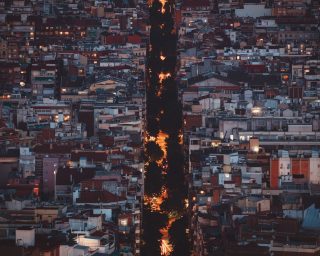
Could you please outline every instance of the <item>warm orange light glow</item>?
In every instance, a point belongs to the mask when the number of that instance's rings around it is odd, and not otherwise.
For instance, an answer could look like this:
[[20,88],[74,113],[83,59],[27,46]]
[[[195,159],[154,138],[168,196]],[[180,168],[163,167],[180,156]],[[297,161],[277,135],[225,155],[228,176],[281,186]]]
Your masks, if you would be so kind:
[[185,206],[186,210],[189,206],[189,200],[187,199],[184,200]]
[[155,211],[160,212],[161,212],[161,205],[166,198],[168,197],[167,190],[164,188],[163,188],[160,195],[158,197],[157,195],[151,196],[144,196],[144,204],[146,205],[150,205],[151,210],[155,212]]
[[148,141],[156,141],[156,137],[152,136],[149,136]]
[[[170,255],[170,254],[173,250],[173,248],[169,241],[169,230],[173,222],[177,220],[178,218],[177,214],[174,212],[171,212],[167,213],[169,218],[167,226],[161,229],[160,232],[162,235],[160,248],[161,250],[161,255],[166,256]],[[168,197],[167,190],[164,188],[159,196],[154,196],[150,197],[146,196],[144,198],[144,202],[146,205],[149,204],[152,211],[162,212],[161,207],[161,205],[166,198]]]
[[164,15],[165,11],[165,7],[164,9],[166,2],[167,4],[167,0],[159,0],[159,1],[162,5],[161,11]]
[[33,191],[33,192],[37,197],[39,194],[39,188],[34,188]]
[[161,241],[161,245],[160,247],[161,251],[161,255],[165,256],[170,255],[170,254],[173,250],[172,246],[167,239],[162,239]]
[[169,73],[165,73],[161,72],[159,75],[159,79],[161,84],[163,81],[164,80],[170,77],[172,75]]
[[160,88],[159,89],[157,93],[157,96],[160,97],[162,92],[163,86],[163,80],[167,79],[167,78],[171,77],[171,73],[165,73],[161,72],[159,75]]
[[158,162],[160,162],[165,158],[166,158],[167,153],[166,144],[166,140],[169,136],[165,132],[161,131],[160,131],[157,136],[158,137],[151,136],[147,134],[145,138],[146,143],[147,142],[152,141],[157,143],[163,152],[163,158]]
[[[164,7],[167,1],[168,0],[159,0],[159,1],[162,5],[161,11],[164,15],[165,11],[165,8]],[[153,0],[147,0],[147,3],[149,7],[151,7],[153,3]]]
[[162,233],[161,245],[160,247],[161,251],[161,255],[165,256],[170,255],[173,250],[173,248],[169,241],[169,230],[174,222],[179,218],[176,214],[175,212],[170,212],[168,215],[169,218],[168,223],[166,227],[160,230],[161,235]]
[[[173,223],[182,216],[182,212],[171,211],[166,208],[164,202],[170,199],[171,191],[167,190],[166,185],[162,185],[161,190],[154,194],[148,193],[144,195],[144,205],[153,212],[157,212],[167,216],[168,220],[164,227],[159,230],[161,234],[160,243],[161,256],[168,256],[172,254],[174,248],[170,241],[169,231]],[[152,136],[146,132],[143,140],[147,147],[149,142],[155,143],[160,148],[162,152],[161,156],[157,157],[156,165],[158,170],[162,172],[162,177],[168,176],[168,169],[170,162],[167,158],[168,156],[167,152],[169,136],[166,132],[160,130],[156,135]],[[171,87],[165,80],[175,76],[172,69],[162,70],[164,72],[158,73],[156,69],[152,70],[149,68],[150,79],[158,75],[159,83],[150,85],[152,82],[148,83],[147,87],[158,90],[154,93],[160,98],[164,97],[165,99],[166,87]],[[157,7],[156,12],[161,16],[160,12],[163,14],[171,14],[173,5],[166,0],[159,0],[155,3]],[[170,21],[168,24],[162,23],[157,23],[156,25],[159,29],[158,33],[161,34],[164,32],[164,37],[165,37],[168,32],[173,34],[177,31],[173,28],[171,31],[164,31],[164,29],[170,29]],[[153,159],[153,155],[148,155],[150,150],[148,147],[145,151],[146,160],[145,167],[146,172],[150,170],[151,164],[154,164]],[[164,114],[168,114],[163,109],[159,110],[156,115],[152,117],[152,121],[155,121],[162,126],[160,121]],[[166,52],[159,52],[155,49],[155,55],[158,61],[165,61],[168,55],[166,57]],[[183,145],[183,137],[181,129],[179,132],[178,143]],[[149,7],[152,7],[155,0],[147,0]],[[187,199],[184,202],[186,209],[190,205]],[[148,51],[152,51],[152,45],[149,44]],[[166,72],[170,70],[173,73]],[[176,139],[176,137],[172,138],[171,139]],[[167,93],[170,93],[169,89]]]
[[160,131],[157,137],[157,143],[160,147],[164,154],[164,158],[166,158],[167,154],[166,143],[166,139],[169,137],[168,134],[164,133],[165,132]]
[[156,196],[151,197],[145,196],[144,199],[144,204],[146,205],[150,205],[151,211],[156,212],[162,211],[160,207],[163,201],[163,198],[160,196],[156,197]]
[[182,145],[183,143],[183,134],[180,132],[179,136],[178,134],[179,144]]

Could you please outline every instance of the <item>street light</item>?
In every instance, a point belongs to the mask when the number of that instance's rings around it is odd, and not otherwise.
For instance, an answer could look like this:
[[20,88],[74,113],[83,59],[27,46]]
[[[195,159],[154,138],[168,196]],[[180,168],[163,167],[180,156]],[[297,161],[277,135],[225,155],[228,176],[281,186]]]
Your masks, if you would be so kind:
[[56,170],[57,164],[54,164],[54,200],[55,202],[57,198],[56,197],[56,180],[57,168]]

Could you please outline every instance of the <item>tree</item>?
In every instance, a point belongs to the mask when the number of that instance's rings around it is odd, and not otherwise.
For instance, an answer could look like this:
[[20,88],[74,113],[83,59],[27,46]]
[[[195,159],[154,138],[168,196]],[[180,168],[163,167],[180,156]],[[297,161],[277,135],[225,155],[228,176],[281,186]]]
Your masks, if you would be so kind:
[[157,161],[161,159],[163,157],[164,153],[161,149],[159,145],[156,142],[152,141],[148,141],[145,146],[146,154],[150,159],[152,161]]
[[178,219],[172,224],[170,229],[169,230],[169,240],[173,247],[173,251],[170,256],[173,256],[190,255],[190,243],[189,243],[186,231],[188,224],[187,218],[188,217],[184,216],[179,219]]
[[176,189],[168,189],[168,196],[163,202],[160,208],[168,212],[172,211],[181,212],[184,210],[184,193],[178,188]]
[[144,205],[143,212],[143,232],[142,237],[143,241],[141,249],[141,255],[144,256],[160,256],[161,252],[160,251],[160,240],[162,236],[161,232],[160,234],[160,229],[166,226],[167,220],[168,222],[167,216],[158,212],[152,212],[148,206]]
[[160,194],[163,183],[162,170],[158,165],[156,162],[150,162],[149,165],[146,166],[145,183],[145,192],[147,195]]
[[176,136],[170,136],[167,140],[167,149],[168,147],[167,154],[168,167],[167,171],[166,182],[167,187],[171,190],[177,190],[181,192],[185,191],[185,183],[184,164],[184,160],[183,151],[181,146],[178,141],[178,137]]

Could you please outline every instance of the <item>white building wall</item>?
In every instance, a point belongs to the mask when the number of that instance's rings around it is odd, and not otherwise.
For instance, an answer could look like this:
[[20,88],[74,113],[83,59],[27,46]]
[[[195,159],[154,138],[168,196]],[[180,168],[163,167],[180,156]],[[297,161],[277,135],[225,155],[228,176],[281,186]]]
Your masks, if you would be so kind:
[[285,176],[289,174],[287,173],[291,174],[291,162],[289,157],[281,157],[283,158],[279,158],[279,175],[281,176]]
[[212,110],[214,106],[214,99],[212,98],[205,98],[207,99],[203,99],[199,101],[202,110]]
[[232,179],[232,178],[231,174],[227,173],[219,173],[219,185],[224,185],[224,182],[227,181],[231,181]]
[[283,213],[285,217],[293,218],[301,220],[303,219],[303,210],[299,210],[295,209],[291,210],[285,209],[287,210],[283,210]]
[[89,237],[84,237],[80,236],[77,240],[78,244],[82,246],[87,246],[91,249],[94,250],[98,249],[99,246],[100,248],[100,240],[98,239],[96,239],[92,237],[91,238]]
[[243,9],[235,9],[235,15],[238,17],[250,17],[255,18],[265,16],[271,16],[272,14],[272,9],[267,8],[266,9],[264,4],[245,4]]
[[16,244],[19,246],[30,247],[35,245],[35,229],[33,228],[29,228],[31,229],[17,229],[16,232]]
[[97,230],[101,230],[102,228],[102,216],[100,215],[96,217],[88,217],[88,227],[97,228]]
[[6,200],[5,205],[8,211],[9,210],[19,211],[22,210],[25,206],[25,201],[23,201],[12,199],[11,201],[7,201]]
[[288,125],[288,132],[312,132],[312,125]]
[[106,221],[110,221],[112,217],[112,209],[105,209],[95,208],[97,209],[93,209],[93,214],[103,214],[105,215],[105,219]]
[[268,199],[263,199],[265,200],[261,200],[257,202],[257,211],[261,211],[262,212],[266,211],[270,211],[270,200]]
[[311,159],[310,157],[310,183],[317,184],[319,184],[320,182],[320,158],[316,157],[312,157]]
[[246,120],[220,120],[219,123],[219,133],[221,138],[223,138],[226,133],[226,138],[230,138],[230,134],[232,134],[232,129],[235,128],[239,128],[243,130],[247,130],[248,127],[247,122]]
[[64,245],[60,245],[59,248],[59,256],[72,256],[73,254],[73,246]]

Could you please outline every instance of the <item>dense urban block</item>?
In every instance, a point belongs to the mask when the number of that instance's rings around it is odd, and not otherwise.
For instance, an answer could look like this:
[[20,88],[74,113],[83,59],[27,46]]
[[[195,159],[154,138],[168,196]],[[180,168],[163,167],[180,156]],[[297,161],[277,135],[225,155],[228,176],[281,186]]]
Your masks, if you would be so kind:
[[0,0],[0,255],[25,256],[248,256],[320,256],[320,2],[315,0],[41,0]]

